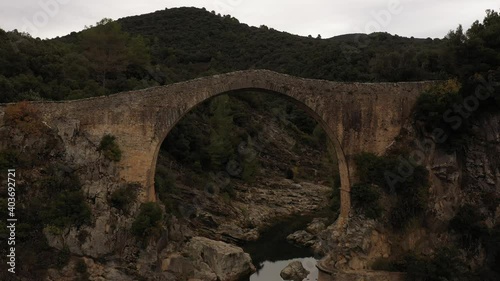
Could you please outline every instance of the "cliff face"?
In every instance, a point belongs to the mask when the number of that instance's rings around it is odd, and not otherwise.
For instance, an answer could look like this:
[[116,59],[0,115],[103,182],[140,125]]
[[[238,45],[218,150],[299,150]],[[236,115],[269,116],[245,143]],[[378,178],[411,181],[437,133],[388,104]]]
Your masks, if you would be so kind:
[[[461,257],[471,271],[482,270],[495,262],[487,242],[463,245],[463,236],[456,230],[452,229],[453,220],[467,221],[468,213],[460,213],[460,209],[467,205],[478,211],[480,219],[468,223],[482,225],[484,232],[494,233],[494,227],[498,228],[500,217],[500,113],[486,113],[479,118],[467,136],[467,144],[463,151],[450,153],[424,137],[420,137],[409,122],[403,130],[405,132],[394,145],[412,147],[414,155],[422,155],[422,164],[428,169],[430,183],[427,208],[421,224],[411,225],[402,232],[393,230],[382,223],[364,218],[354,211],[350,218],[348,225],[340,230],[333,225],[318,235],[313,248],[328,255],[321,261],[325,268],[335,268],[348,271],[364,271],[378,266],[380,261],[402,258],[406,253],[411,252],[426,257],[431,257],[442,247],[459,248]],[[366,277],[365,273],[359,273],[355,280]],[[468,232],[467,242],[474,240]]]

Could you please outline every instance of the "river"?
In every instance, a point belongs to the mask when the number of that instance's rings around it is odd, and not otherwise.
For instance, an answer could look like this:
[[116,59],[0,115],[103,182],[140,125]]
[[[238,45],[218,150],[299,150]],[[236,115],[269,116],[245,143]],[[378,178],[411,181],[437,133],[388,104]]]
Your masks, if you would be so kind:
[[248,243],[242,246],[245,251],[250,254],[257,271],[249,277],[239,281],[284,281],[280,276],[281,270],[287,266],[290,262],[297,260],[301,261],[304,267],[311,272],[308,277],[307,281],[313,281],[317,280],[318,272],[316,266],[317,259],[315,257],[311,249],[294,246],[286,241],[286,236],[300,229],[304,229],[313,218],[309,216],[300,216],[302,217],[291,218],[277,224],[261,234],[260,239],[254,242]]

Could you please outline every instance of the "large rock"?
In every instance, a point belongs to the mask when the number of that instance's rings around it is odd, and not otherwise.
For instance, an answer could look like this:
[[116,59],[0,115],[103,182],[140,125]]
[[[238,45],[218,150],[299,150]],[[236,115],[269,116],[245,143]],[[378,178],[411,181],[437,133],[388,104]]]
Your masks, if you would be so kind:
[[316,235],[320,233],[326,229],[326,224],[328,220],[327,218],[314,218],[312,222],[307,226],[307,232],[312,233],[310,234]]
[[288,241],[300,246],[311,247],[315,242],[315,236],[306,231],[302,230],[301,230],[287,236],[286,238]]
[[283,279],[288,280],[297,281],[301,281],[307,277],[310,272],[304,268],[301,262],[299,261],[293,261],[286,267],[281,271],[280,275]]
[[244,252],[242,248],[231,245],[220,241],[216,241],[201,237],[194,237],[189,242],[184,249],[184,254],[190,257],[197,272],[195,272],[195,277],[199,278],[203,276],[208,277],[208,276],[216,278],[212,280],[229,281],[235,281],[247,276],[256,271],[255,270],[250,255]]

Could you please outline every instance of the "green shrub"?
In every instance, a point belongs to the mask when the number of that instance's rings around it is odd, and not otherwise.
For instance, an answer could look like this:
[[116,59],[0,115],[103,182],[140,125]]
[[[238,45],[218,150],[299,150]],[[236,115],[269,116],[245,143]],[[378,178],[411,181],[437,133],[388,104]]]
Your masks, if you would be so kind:
[[89,224],[91,220],[91,211],[85,200],[83,194],[80,190],[70,191],[65,190],[56,195],[54,199],[49,201],[49,204],[42,213],[43,218],[46,225],[51,225],[61,229],[72,226],[76,226],[78,227],[84,225]]
[[47,172],[47,177],[42,180],[41,183],[42,187],[47,189],[53,192],[59,192],[65,190],[78,190],[82,187],[78,176],[74,173],[68,168],[64,166],[61,166],[56,164],[56,165],[50,167]]
[[109,204],[113,207],[123,211],[128,212],[130,206],[136,199],[139,186],[136,184],[128,184],[128,185],[120,187],[112,193],[108,200]]
[[243,160],[241,164],[243,169],[242,174],[241,172],[241,177],[243,181],[250,183],[254,182],[256,180],[256,176],[258,175],[260,167],[257,157],[254,158],[247,161],[248,160]]
[[451,218],[449,225],[450,229],[456,232],[460,236],[460,240],[462,247],[469,249],[476,247],[480,241],[480,239],[488,235],[488,231],[486,227],[482,221],[485,219],[485,216],[481,214],[475,206],[471,205],[463,205],[459,210],[452,220]]
[[497,277],[490,280],[500,280],[500,224],[498,224],[492,229],[491,229],[486,237],[483,237],[483,244],[486,251],[486,265],[492,272],[488,275],[493,275]]
[[7,105],[4,116],[5,124],[12,126],[20,130],[27,135],[38,137],[42,135],[46,127],[42,124],[39,112],[37,108],[30,103],[26,101],[22,101],[17,103]]
[[[393,156],[384,156],[380,157],[370,153],[362,153],[355,156],[355,160],[357,167],[358,176],[362,184],[373,184],[384,188],[385,191],[397,197],[397,203],[391,209],[389,216],[389,223],[396,229],[402,229],[406,227],[411,220],[421,215],[425,212],[429,182],[428,181],[428,171],[422,166],[413,167],[413,171],[410,175],[395,183],[390,183],[386,178],[387,171],[398,176],[398,168],[401,164],[401,159],[409,159],[402,156],[399,159]],[[374,205],[372,209],[368,205],[368,213],[372,216],[380,215],[380,207]],[[366,196],[371,194],[363,194]]]
[[229,198],[229,199],[237,197],[236,196],[236,192],[233,185],[229,183],[224,185],[223,185],[220,191],[223,194],[227,194]]
[[102,139],[98,148],[98,151],[101,151],[105,157],[109,160],[116,162],[120,161],[121,159],[122,154],[121,150],[116,142],[116,138],[114,136],[110,135],[105,135]]
[[151,203],[145,203],[141,205],[140,211],[138,215],[132,225],[131,232],[137,237],[148,237],[152,234],[159,230],[160,224],[163,217],[162,211],[160,207],[157,203],[149,202]]
[[70,259],[71,254],[68,248],[66,247],[65,246],[62,250],[57,253],[56,260],[55,264],[56,268],[61,269],[67,265]]
[[166,167],[158,163],[156,170],[155,179],[155,190],[157,195],[159,199],[167,208],[169,210],[168,206],[171,206],[171,195],[178,192],[175,185],[175,180],[174,176],[170,170]]
[[337,212],[339,212],[341,205],[341,201],[340,196],[332,196],[330,199],[329,206],[330,204],[330,210],[336,213]]
[[335,176],[335,177],[331,179],[331,181],[330,185],[332,188],[332,192],[330,196],[329,206],[330,210],[335,214],[340,211],[341,203],[341,195],[340,176]]
[[87,266],[85,262],[81,259],[76,263],[76,264],[75,268],[78,273],[83,274],[87,273]]
[[468,272],[466,265],[460,257],[458,250],[447,248],[437,250],[433,257],[429,258],[425,258],[411,255],[406,258],[407,281],[432,281],[457,280],[469,281],[470,272]]
[[9,169],[29,169],[35,166],[41,165],[42,162],[40,158],[42,156],[31,153],[23,153],[16,149],[8,148],[0,152],[0,169],[6,170]]
[[380,187],[384,188],[388,191],[392,190],[391,189],[385,175],[387,171],[391,171],[395,172],[397,168],[398,164],[397,160],[391,157],[380,157],[372,153],[363,152],[355,156],[354,160],[356,164],[358,177],[361,183],[369,183],[377,185]]
[[429,128],[444,123],[443,114],[455,104],[462,104],[462,99],[459,93],[461,86],[457,80],[449,80],[427,90],[419,96],[414,107],[415,119],[420,121],[424,121]]
[[388,258],[378,258],[372,263],[371,268],[372,270],[383,271],[399,271],[400,269],[398,266],[398,264],[392,260]]
[[222,201],[226,204],[230,204],[231,202],[231,196],[226,192],[222,192],[221,195]]
[[367,218],[375,219],[379,218],[382,212],[382,208],[380,207],[379,200],[381,195],[374,185],[367,184],[354,184],[351,189],[351,197],[355,206],[363,211]]
[[3,150],[5,151],[0,151],[0,168],[2,171],[5,170],[14,168],[19,167],[18,162],[18,152],[11,150]]

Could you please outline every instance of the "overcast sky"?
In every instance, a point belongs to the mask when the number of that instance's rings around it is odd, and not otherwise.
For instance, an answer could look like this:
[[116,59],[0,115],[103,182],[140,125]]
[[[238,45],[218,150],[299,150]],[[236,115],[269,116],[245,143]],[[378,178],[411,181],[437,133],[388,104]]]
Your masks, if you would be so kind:
[[232,15],[244,23],[255,26],[266,25],[278,30],[305,36],[321,34],[323,38],[350,33],[383,31],[402,36],[425,38],[443,38],[450,29],[454,29],[461,23],[466,29],[476,20],[483,20],[486,9],[500,10],[499,0],[300,0],[142,0],[84,0],[0,0],[0,28],[7,30],[17,29],[29,33],[34,37],[51,38],[68,34],[73,31],[79,31],[105,17],[116,19],[123,17],[142,14],[164,9],[185,6],[204,7],[209,11],[214,10],[219,13]]

